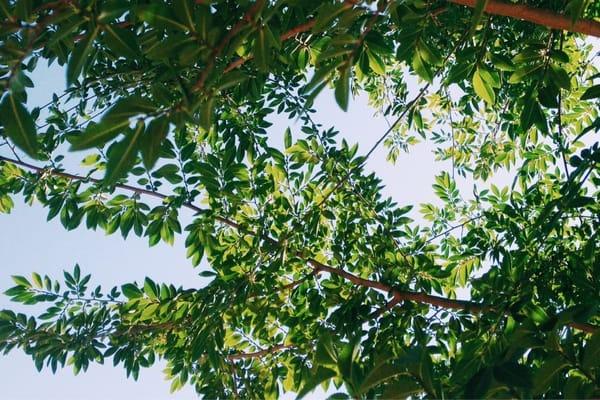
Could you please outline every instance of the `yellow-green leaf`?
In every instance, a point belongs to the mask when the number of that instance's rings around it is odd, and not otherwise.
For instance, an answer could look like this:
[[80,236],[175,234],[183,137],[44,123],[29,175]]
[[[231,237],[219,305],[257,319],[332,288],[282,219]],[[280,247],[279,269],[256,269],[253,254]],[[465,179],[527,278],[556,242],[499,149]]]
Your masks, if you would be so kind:
[[369,62],[369,67],[376,73],[380,75],[384,75],[385,73],[385,65],[380,56],[369,49],[366,50],[366,51]]
[[495,93],[493,89],[489,83],[483,79],[478,68],[473,75],[472,81],[475,93],[487,103],[491,105],[495,103]]

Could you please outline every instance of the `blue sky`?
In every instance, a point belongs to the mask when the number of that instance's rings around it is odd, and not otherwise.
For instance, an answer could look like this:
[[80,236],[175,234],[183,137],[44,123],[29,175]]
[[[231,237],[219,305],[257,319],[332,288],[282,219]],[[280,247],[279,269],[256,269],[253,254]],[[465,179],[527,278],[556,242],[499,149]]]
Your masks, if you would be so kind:
[[[18,274],[28,276],[33,271],[61,278],[63,269],[71,269],[76,262],[80,265],[83,272],[92,274],[92,281],[106,288],[135,280],[140,281],[149,276],[156,281],[198,288],[204,281],[197,276],[204,265],[195,270],[186,259],[183,237],[178,237],[173,247],[162,243],[149,249],[146,239],[132,236],[125,240],[118,234],[110,236],[82,228],[69,232],[65,231],[58,220],[46,221],[47,210],[36,204],[30,207],[17,199],[15,208],[10,215],[0,214],[1,242],[0,287],[2,291],[12,286],[11,275]],[[139,380],[126,379],[124,368],[113,368],[111,359],[104,365],[92,365],[86,373],[75,376],[70,368],[61,369],[54,376],[48,369],[38,373],[29,357],[17,350],[6,356],[0,356],[0,375],[2,379],[2,397],[8,399],[98,399],[115,398],[184,399],[195,397],[193,388],[186,387],[173,395],[169,394],[169,384],[162,375],[163,363],[141,371]],[[368,167],[384,180],[386,187],[383,192],[402,205],[431,201],[433,193],[431,186],[434,174],[449,167],[449,163],[435,163],[431,145],[425,143],[413,147],[410,154],[403,153],[395,165],[385,162],[386,150],[382,147],[371,156]],[[324,92],[318,99],[316,120],[326,127],[335,126],[349,143],[358,142],[363,155],[388,127],[382,117],[374,117],[364,98],[355,99],[347,113],[342,112],[336,105],[331,93]],[[65,87],[64,71],[54,66],[50,68],[40,65],[32,77],[37,87],[30,91],[29,107],[46,103],[53,93],[61,94]],[[275,143],[280,143],[285,128],[294,123],[282,117],[276,117],[270,131]],[[0,308],[18,309],[31,314],[31,307],[19,308],[1,294]],[[75,165],[84,155],[76,153],[67,155],[72,161],[68,165]],[[181,218],[183,226],[191,220],[191,213],[182,210]],[[0,147],[1,154],[9,155]]]

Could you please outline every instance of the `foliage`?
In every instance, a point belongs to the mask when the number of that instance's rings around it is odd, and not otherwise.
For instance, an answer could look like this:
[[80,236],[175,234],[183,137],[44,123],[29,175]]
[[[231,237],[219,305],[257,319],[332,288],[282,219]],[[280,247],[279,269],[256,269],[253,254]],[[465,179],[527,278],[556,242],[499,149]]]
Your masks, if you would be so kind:
[[[76,372],[109,358],[134,377],[161,357],[167,362],[172,391],[191,383],[203,397],[275,397],[290,390],[302,397],[319,385],[341,389],[331,398],[462,397],[600,397],[599,331],[600,253],[600,148],[589,139],[600,129],[598,72],[589,47],[578,34],[551,30],[525,21],[484,14],[486,1],[474,1],[475,11],[445,1],[221,1],[0,0],[0,37],[1,133],[4,138],[0,166],[0,212],[10,212],[15,196],[48,207],[48,219],[59,218],[65,229],[87,228],[148,237],[150,246],[184,236],[191,263],[212,279],[206,287],[186,289],[152,281],[126,283],[105,293],[76,267],[59,281],[37,274],[13,277],[16,285],[5,293],[18,303],[48,305],[38,318],[6,310],[0,312],[0,350],[19,348],[31,355],[37,368],[71,365]],[[411,205],[401,206],[381,195],[382,180],[364,171],[365,162],[382,142],[387,146],[391,162],[420,139],[437,143],[437,159],[452,161],[452,170],[438,175],[433,186],[437,199],[419,210],[427,223],[416,225]],[[356,93],[367,93],[373,106],[394,122],[365,155],[314,120],[314,98],[328,86],[342,110]],[[46,105],[28,110],[24,105],[33,83],[29,76],[41,59],[64,66],[69,87]],[[578,20],[600,18],[599,2],[532,0],[527,5]],[[266,131],[275,112],[298,120],[299,129],[283,133],[283,147]],[[511,187],[500,188],[488,183],[497,173],[509,171],[515,179]],[[472,198],[458,191],[455,175],[475,180]],[[68,159],[82,158],[83,173],[65,171]],[[455,299],[460,288],[470,289],[470,300]],[[190,219],[179,216],[183,208],[195,212]],[[21,160],[21,151],[34,161]]]

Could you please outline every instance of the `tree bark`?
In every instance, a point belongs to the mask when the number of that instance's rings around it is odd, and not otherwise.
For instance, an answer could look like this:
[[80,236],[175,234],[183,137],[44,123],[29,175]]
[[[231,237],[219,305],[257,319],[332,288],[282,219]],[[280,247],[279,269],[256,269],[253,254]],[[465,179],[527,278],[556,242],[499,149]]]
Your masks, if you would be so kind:
[[[484,11],[489,14],[509,17],[526,21],[553,29],[563,30],[595,37],[600,37],[600,22],[594,20],[584,19],[580,19],[573,24],[570,17],[556,13],[552,11],[536,8],[520,4],[512,4],[497,0],[489,0]],[[474,8],[477,0],[449,0],[449,2]]]

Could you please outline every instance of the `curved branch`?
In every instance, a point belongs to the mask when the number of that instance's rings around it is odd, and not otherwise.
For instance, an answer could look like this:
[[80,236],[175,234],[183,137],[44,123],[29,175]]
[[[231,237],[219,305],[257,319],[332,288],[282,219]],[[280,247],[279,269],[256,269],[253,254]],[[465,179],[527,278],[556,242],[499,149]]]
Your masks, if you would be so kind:
[[[462,310],[470,313],[503,312],[490,305],[464,300],[451,299],[422,292],[416,292],[398,289],[388,284],[359,277],[342,269],[327,265],[305,255],[301,252],[296,252],[295,255],[306,262],[313,269],[315,274],[325,272],[339,276],[358,286],[369,288],[390,294],[394,297],[393,305],[406,301],[418,303],[446,309]],[[45,173],[69,179],[102,183],[103,180],[66,173],[51,169],[40,168],[22,161],[14,160],[0,155],[0,160],[18,165],[40,173]],[[124,184],[118,184],[114,187],[138,193],[142,193],[156,198],[165,199],[170,197],[164,194]],[[243,227],[236,222],[226,217],[217,216],[216,220],[237,230],[250,234],[257,234]],[[571,322],[568,326],[589,333],[595,333],[599,328],[592,324],[575,322]],[[204,209],[186,202],[183,206],[198,212]],[[281,246],[280,242],[268,236],[262,238],[276,246]]]
[[[588,19],[580,19],[573,23],[570,17],[548,10],[536,8],[521,4],[512,4],[497,0],[489,0],[484,11],[489,14],[509,17],[526,21],[553,29],[563,30],[595,37],[600,37],[600,22]],[[478,0],[448,0],[449,2],[473,8]]]

